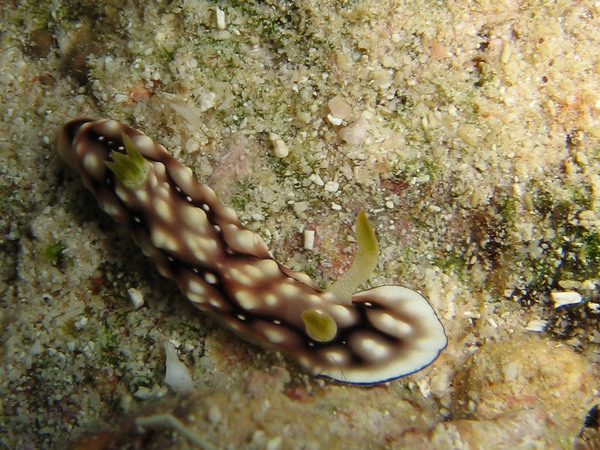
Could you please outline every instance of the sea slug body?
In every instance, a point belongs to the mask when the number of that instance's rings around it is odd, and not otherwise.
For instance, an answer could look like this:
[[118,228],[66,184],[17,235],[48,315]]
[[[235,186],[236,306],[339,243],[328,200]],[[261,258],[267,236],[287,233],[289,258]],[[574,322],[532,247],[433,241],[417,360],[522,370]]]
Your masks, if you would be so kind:
[[[382,286],[362,291],[345,298],[344,289],[321,290],[307,275],[293,271],[272,259],[262,238],[242,225],[234,211],[219,200],[213,190],[194,179],[191,170],[177,162],[164,148],[136,129],[112,120],[97,120],[82,118],[65,124],[58,135],[58,150],[63,159],[80,174],[86,187],[93,193],[102,209],[116,221],[128,228],[146,256],[152,257],[161,275],[174,281],[186,297],[198,308],[213,315],[242,338],[290,356],[310,373],[348,383],[369,384],[384,382],[413,373],[432,363],[448,343],[443,327],[429,303],[417,292],[401,286]],[[367,243],[370,229],[365,217],[356,222],[361,227]],[[371,255],[377,250],[376,243],[365,251]]]

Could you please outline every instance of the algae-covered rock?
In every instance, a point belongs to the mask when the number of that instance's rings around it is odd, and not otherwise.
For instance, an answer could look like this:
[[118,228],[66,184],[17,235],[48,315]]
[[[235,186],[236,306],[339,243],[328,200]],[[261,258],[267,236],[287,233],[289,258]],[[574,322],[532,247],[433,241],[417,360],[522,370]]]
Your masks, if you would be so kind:
[[574,438],[581,428],[594,396],[594,390],[598,385],[589,363],[570,348],[559,343],[533,338],[503,341],[485,345],[468,360],[464,370],[457,375],[454,408],[456,418],[474,418],[487,420],[503,418],[523,410],[538,410],[544,412],[550,428],[559,428]]

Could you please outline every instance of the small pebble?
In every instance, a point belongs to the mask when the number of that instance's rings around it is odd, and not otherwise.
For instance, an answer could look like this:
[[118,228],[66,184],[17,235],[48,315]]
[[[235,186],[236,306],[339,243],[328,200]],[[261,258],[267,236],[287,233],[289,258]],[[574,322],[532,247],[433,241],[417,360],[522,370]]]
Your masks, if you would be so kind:
[[325,184],[321,177],[317,174],[314,174],[314,173],[309,176],[309,180],[310,180],[315,184],[318,186],[322,187]]
[[271,439],[267,442],[266,449],[269,450],[279,450],[281,447],[282,439],[281,435]]
[[286,158],[289,154],[289,149],[285,143],[278,135],[274,133],[269,133],[269,137],[273,145],[273,149],[274,155],[278,158]]
[[336,96],[329,100],[328,105],[332,116],[338,118],[342,121],[350,116],[352,110],[349,104],[340,96]]
[[88,322],[88,318],[84,316],[83,316],[78,319],[80,320],[75,321],[73,325],[75,329],[79,330],[83,329]]
[[339,182],[329,181],[325,183],[324,187],[325,191],[331,192],[333,193],[338,191],[339,187]]
[[208,411],[208,419],[211,424],[216,425],[220,422],[222,418],[222,414],[219,408],[215,405],[211,405]]

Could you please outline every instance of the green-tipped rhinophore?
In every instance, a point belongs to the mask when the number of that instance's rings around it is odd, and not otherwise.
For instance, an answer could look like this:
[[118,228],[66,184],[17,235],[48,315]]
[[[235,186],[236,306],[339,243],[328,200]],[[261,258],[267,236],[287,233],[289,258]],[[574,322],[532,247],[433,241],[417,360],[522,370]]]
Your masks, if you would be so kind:
[[149,169],[149,164],[137,149],[129,136],[122,134],[122,140],[127,154],[112,150],[111,155],[112,161],[105,161],[105,165],[109,168],[126,187],[130,189],[138,189],[145,183]]
[[329,315],[318,310],[310,309],[302,312],[301,317],[304,324],[306,332],[309,337],[319,342],[329,342],[337,335],[337,325],[334,319]]
[[369,223],[365,212],[362,209],[357,216],[356,225],[356,238],[358,249],[352,265],[348,271],[342,276],[327,290],[339,300],[350,303],[350,299],[352,295],[360,285],[368,279],[377,265],[379,249],[377,240],[374,232]]

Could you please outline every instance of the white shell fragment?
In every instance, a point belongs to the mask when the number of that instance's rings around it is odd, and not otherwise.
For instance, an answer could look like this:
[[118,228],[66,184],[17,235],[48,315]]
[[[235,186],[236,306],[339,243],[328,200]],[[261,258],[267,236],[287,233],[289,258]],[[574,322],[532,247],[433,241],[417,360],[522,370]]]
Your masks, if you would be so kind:
[[216,7],[215,11],[217,28],[220,30],[224,30],[226,28],[225,13],[223,10],[218,7]]
[[568,291],[564,292],[552,292],[550,295],[554,303],[554,307],[557,308],[568,305],[578,304],[582,302],[582,296],[578,292],[572,291]]
[[305,230],[304,233],[304,249],[308,250],[312,250],[314,248],[315,232],[314,230]]
[[[308,372],[343,382],[359,384],[381,383],[413,373],[431,364],[447,344],[444,328],[428,301],[414,290],[398,286],[382,286],[354,293],[355,285],[342,295],[340,290],[322,291],[306,274],[294,271],[275,261],[262,238],[242,225],[234,211],[219,200],[213,190],[197,181],[190,170],[179,163],[163,147],[139,131],[116,121],[81,118],[65,124],[59,134],[58,152],[66,162],[80,173],[83,183],[93,194],[103,209],[117,222],[128,228],[143,252],[154,261],[160,274],[174,281],[196,308],[216,316],[231,330],[252,342],[288,355]],[[174,392],[185,393],[192,389],[192,381],[186,366],[180,362],[172,345],[166,342],[166,383]],[[286,157],[289,150],[277,135],[271,134],[275,156]],[[315,231],[305,230],[304,247],[309,250],[314,247]],[[140,291],[129,289],[129,295],[135,308],[144,303]],[[180,105],[173,107],[189,121],[198,119],[187,108]],[[338,114],[345,115],[346,105],[335,102],[329,106]],[[316,174],[311,181],[321,187],[324,183]],[[374,261],[369,262],[369,267],[375,267],[378,253],[374,249]],[[353,125],[355,131],[364,126],[360,120]],[[338,204],[332,204],[333,209],[342,209]]]
[[344,119],[343,119],[332,114],[328,114],[327,117],[328,121],[333,125],[336,126],[340,126],[343,122]]
[[182,103],[172,102],[168,105],[170,105],[172,109],[183,117],[189,125],[191,129],[199,129],[202,124],[202,117],[200,113],[197,108]]
[[537,319],[533,319],[528,322],[525,328],[527,331],[536,332],[543,332],[546,327],[548,323],[546,320]]
[[213,92],[206,92],[201,95],[199,99],[200,100],[200,104],[199,108],[201,112],[205,112],[212,108],[216,105],[216,101],[217,95]]
[[179,360],[176,349],[170,342],[166,341],[164,346],[166,357],[166,367],[165,382],[175,393],[182,394],[189,394],[193,389],[193,384],[191,376],[185,364],[184,364]]
[[137,289],[133,288],[129,288],[127,292],[134,308],[137,309],[144,305],[144,298],[142,292]]

